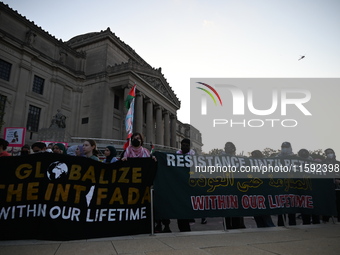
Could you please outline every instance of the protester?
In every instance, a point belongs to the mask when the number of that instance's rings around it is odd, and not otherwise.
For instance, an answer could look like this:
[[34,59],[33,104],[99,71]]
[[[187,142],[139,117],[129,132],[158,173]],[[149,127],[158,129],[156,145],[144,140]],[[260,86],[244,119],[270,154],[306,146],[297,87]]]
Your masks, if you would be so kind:
[[[228,229],[235,229],[246,228],[244,222],[244,218],[242,217],[225,217],[226,227]],[[223,154],[230,156],[235,156],[236,154],[236,146],[231,142],[227,142],[225,145],[224,152]]]
[[94,160],[99,161],[98,154],[97,146],[95,141],[91,139],[88,139],[84,141],[83,145],[83,149],[84,153],[87,158],[90,158]]
[[67,153],[66,149],[64,145],[65,144],[60,143],[56,143],[55,145],[54,143],[53,149],[53,153],[62,154],[66,155]]
[[[336,194],[336,199],[337,217],[337,221],[340,222],[340,178],[335,178],[334,181],[335,190]],[[333,149],[329,148],[324,151],[324,152],[326,156],[325,160],[321,163],[328,164],[336,164],[334,163],[340,164],[340,162],[336,160],[336,155]],[[323,222],[328,222],[330,217],[331,216],[325,215],[322,217]]]
[[85,155],[83,149],[83,145],[78,145],[75,151],[76,156],[85,157]]
[[129,158],[135,158],[152,157],[156,162],[156,158],[155,157],[151,155],[149,150],[143,147],[143,137],[141,133],[136,132],[136,133],[133,134],[130,139],[131,143],[121,155],[122,161],[126,161]]
[[[301,216],[303,224],[304,225],[316,224],[320,224],[320,217],[319,215],[311,214],[313,215],[307,214],[302,213]],[[306,149],[300,149],[298,153],[298,156],[304,159],[313,160],[313,159],[310,155],[309,151]],[[311,223],[311,219],[312,217],[312,221]]]
[[[281,150],[277,157],[285,157],[294,156],[293,150],[291,145],[290,142],[283,142],[281,146]],[[289,225],[296,225],[296,218],[295,214],[288,214],[288,217]],[[278,215],[278,226],[284,226],[284,219],[286,219],[286,215]]]
[[107,146],[105,149],[104,154],[106,157],[103,161],[103,163],[113,163],[117,161],[117,157],[116,159],[117,153],[116,148],[113,146]]
[[278,153],[277,157],[292,156],[294,155],[292,147],[290,143],[291,142],[283,142],[281,146],[281,150],[279,154]]
[[77,145],[74,145],[70,146],[67,150],[67,155],[74,156],[76,156],[76,150],[78,146]]
[[[121,160],[124,161],[128,160],[128,158],[139,158],[152,157],[156,162],[156,158],[150,154],[149,150],[143,147],[143,143],[144,143],[143,137],[141,133],[136,132],[134,133],[133,133],[130,139],[130,145],[122,152],[121,156]],[[167,228],[164,228],[163,232],[171,232],[170,227],[169,229],[170,220],[164,220],[164,224]],[[158,220],[154,230],[155,230],[156,233],[162,232],[162,227]]]
[[5,139],[0,138],[0,157],[7,156],[11,156],[11,154],[9,154],[6,150],[8,145],[9,145],[8,141],[4,140]]
[[[181,142],[181,148],[176,153],[178,154],[193,155],[196,153],[191,149],[191,143],[190,139],[184,138]],[[161,232],[162,227],[161,224],[165,225],[164,226],[164,228],[163,232],[171,232],[169,225],[170,225],[170,220],[168,219],[157,220],[156,223],[155,232]],[[191,219],[177,219],[178,229],[179,227],[180,232],[186,232],[191,231],[190,224]]]
[[[269,215],[266,215],[254,216],[254,218],[258,228],[267,227],[275,227],[275,226],[272,220],[271,215],[267,214]],[[264,158],[264,157],[263,153],[259,150],[255,150],[251,152],[251,157],[254,158]]]
[[49,143],[47,147],[47,149],[51,149],[49,150],[53,151],[54,145],[54,143]]
[[[184,138],[181,142],[181,149],[176,152],[177,154],[194,155],[195,153],[191,148],[191,143],[190,139],[186,138]],[[184,232],[191,231],[190,224],[190,219],[178,219],[177,221],[178,227],[181,232]]]
[[51,153],[53,153],[53,150],[51,149],[47,146],[46,148],[46,152]]
[[310,155],[309,151],[306,149],[300,149],[298,152],[298,156],[304,159],[313,160],[313,159]]
[[21,156],[29,155],[30,153],[30,146],[28,144],[24,144],[26,145],[22,146],[20,153]]
[[186,138],[184,138],[181,142],[181,149],[176,152],[178,154],[195,155],[195,151],[191,149],[191,143],[190,139]]
[[46,150],[47,148],[45,143],[43,142],[36,142],[34,143],[33,143],[31,147],[34,154],[35,153],[39,153],[46,152]]
[[228,142],[225,144],[224,151],[221,153],[224,155],[235,156],[236,154],[236,145],[235,147],[234,143],[230,142]]

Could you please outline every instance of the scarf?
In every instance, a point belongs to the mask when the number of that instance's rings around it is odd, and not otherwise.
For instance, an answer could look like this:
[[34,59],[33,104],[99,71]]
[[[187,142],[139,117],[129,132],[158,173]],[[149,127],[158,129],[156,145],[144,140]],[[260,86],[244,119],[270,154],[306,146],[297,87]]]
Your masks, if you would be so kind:
[[110,155],[106,157],[105,163],[111,163],[112,159],[112,158],[116,157],[117,153],[116,149],[114,148],[116,147],[110,146],[105,147],[108,148],[110,151]]
[[56,143],[55,145],[62,151],[63,151],[63,154],[66,155],[67,155],[67,152],[65,147],[64,144],[60,143]]
[[[195,151],[191,149],[190,150],[190,151],[186,153],[185,154],[187,155],[195,155]],[[179,150],[175,153],[177,154],[184,154],[183,152],[181,151],[183,150]]]
[[133,146],[129,145],[131,146],[128,146],[125,152],[124,157],[131,158],[135,158],[150,157],[150,152],[145,148],[141,146],[137,148]]

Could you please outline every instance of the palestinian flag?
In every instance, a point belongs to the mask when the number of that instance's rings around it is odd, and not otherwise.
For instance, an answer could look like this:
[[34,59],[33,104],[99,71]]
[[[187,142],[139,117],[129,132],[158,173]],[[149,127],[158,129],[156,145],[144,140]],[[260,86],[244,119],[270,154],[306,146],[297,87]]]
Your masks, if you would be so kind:
[[127,140],[123,147],[124,150],[128,147],[130,143],[130,139],[133,133],[133,129],[134,113],[134,107],[135,95],[136,85],[134,85],[131,89],[125,101],[125,106],[126,106],[128,110],[125,120],[125,126],[127,134]]
[[151,142],[151,152],[149,153],[153,154],[155,152],[155,148],[153,144]]
[[130,109],[130,106],[131,102],[135,97],[136,83],[131,89],[128,95],[125,100],[125,105],[127,109]]

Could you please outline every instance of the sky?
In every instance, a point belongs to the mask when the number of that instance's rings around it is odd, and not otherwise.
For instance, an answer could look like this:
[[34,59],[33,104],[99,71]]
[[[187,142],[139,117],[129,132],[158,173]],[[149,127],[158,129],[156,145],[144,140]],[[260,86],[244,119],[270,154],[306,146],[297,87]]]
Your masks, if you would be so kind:
[[[180,122],[190,123],[190,78],[340,78],[340,1],[336,0],[188,0],[146,0],[142,1],[132,0],[121,1],[111,0],[100,0],[94,1],[86,0],[58,1],[44,0],[4,0],[3,2],[57,38],[66,41],[77,35],[104,30],[109,28],[155,69],[161,67],[164,76],[181,102],[181,109],[177,112]],[[340,156],[340,145],[337,150]],[[303,55],[304,59],[297,61]],[[338,141],[339,136],[337,132],[336,136]]]

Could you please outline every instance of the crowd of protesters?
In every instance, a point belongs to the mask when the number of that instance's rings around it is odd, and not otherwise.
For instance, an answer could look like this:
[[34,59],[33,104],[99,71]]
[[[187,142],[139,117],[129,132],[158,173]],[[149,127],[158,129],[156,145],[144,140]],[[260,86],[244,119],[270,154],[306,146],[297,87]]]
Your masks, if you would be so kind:
[[[93,160],[99,161],[99,153],[96,142],[91,139],[86,139],[83,144],[77,145],[73,145],[67,148],[64,143],[47,144],[39,141],[34,143],[30,146],[27,144],[21,147],[20,156],[38,153],[51,153],[64,154],[72,156],[85,157],[89,158]],[[134,133],[131,137],[129,144],[118,158],[116,147],[110,145],[105,148],[103,162],[108,164],[113,163],[119,160],[126,161],[130,158],[152,157],[156,162],[157,160],[147,148],[143,147],[144,143],[143,137],[141,133]],[[290,142],[283,142],[279,153],[274,157],[285,157],[298,156],[305,159],[328,163],[336,163],[336,155],[333,149],[329,148],[324,151],[325,155],[325,159],[313,158],[307,149],[303,148],[299,150],[297,154],[294,154],[292,146]],[[329,222],[330,216],[325,215],[311,215],[303,214],[299,215],[293,214],[288,214],[288,225],[296,225],[296,219],[301,217],[303,225],[310,224],[320,224],[320,222]],[[226,217],[224,220],[227,229],[233,229],[246,228],[243,217]],[[257,227],[276,227],[270,215],[253,216]],[[175,153],[180,154],[194,155],[195,151],[191,149],[191,140],[186,138],[181,141],[181,148]],[[170,227],[170,219],[163,219],[155,222],[155,232],[171,232]],[[340,223],[340,179],[334,179],[334,185],[336,192],[336,203],[338,214],[337,219]],[[196,221],[193,219],[177,219],[178,228],[182,232],[187,231],[191,231],[190,227],[190,223]],[[225,145],[222,155],[227,155],[236,156],[236,147],[233,142],[228,141]],[[9,143],[0,137],[0,157],[12,156],[7,150]],[[259,150],[255,150],[250,153],[250,158],[264,158],[263,153]],[[287,215],[278,215],[278,219],[277,226],[283,226],[287,219]],[[202,218],[200,223],[207,224],[206,218]],[[162,223],[164,227],[162,230]]]

